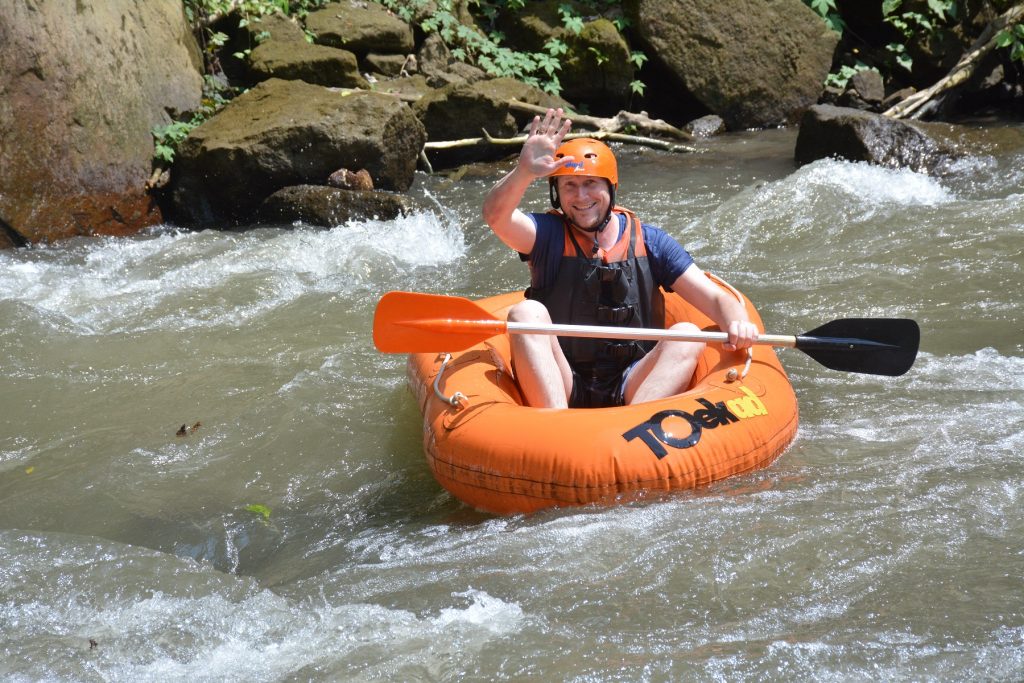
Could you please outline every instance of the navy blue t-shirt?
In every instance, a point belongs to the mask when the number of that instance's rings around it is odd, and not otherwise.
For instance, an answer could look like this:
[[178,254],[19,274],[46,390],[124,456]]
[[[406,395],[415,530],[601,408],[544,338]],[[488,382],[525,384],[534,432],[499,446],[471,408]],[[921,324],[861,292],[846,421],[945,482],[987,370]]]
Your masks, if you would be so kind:
[[[564,249],[564,223],[559,216],[548,213],[528,213],[537,227],[537,237],[531,254],[519,256],[530,264],[532,287],[539,289],[554,284]],[[671,290],[671,286],[679,276],[694,263],[692,257],[676,240],[659,228],[641,223],[641,230],[648,254],[648,260],[652,274],[657,284],[667,290]],[[622,214],[614,214],[618,221],[620,239],[625,229],[626,217]],[[581,242],[580,246],[586,251],[588,245]]]

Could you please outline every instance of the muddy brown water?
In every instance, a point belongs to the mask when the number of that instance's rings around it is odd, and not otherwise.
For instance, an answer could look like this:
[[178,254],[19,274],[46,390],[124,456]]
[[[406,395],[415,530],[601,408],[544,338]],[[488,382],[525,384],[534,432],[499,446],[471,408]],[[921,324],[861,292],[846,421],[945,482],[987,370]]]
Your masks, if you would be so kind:
[[[919,320],[924,338],[916,367],[901,379],[830,372],[799,352],[779,350],[801,403],[801,429],[793,446],[772,467],[700,490],[630,502],[501,518],[466,509],[434,483],[421,452],[419,414],[404,384],[404,359],[374,351],[369,327],[376,300],[391,288],[480,297],[525,286],[526,270],[479,219],[479,202],[501,167],[478,168],[457,180],[420,175],[414,188],[438,213],[324,229],[294,226],[245,232],[185,232],[168,225],[131,239],[87,239],[0,254],[0,676],[11,681],[540,680],[1018,680],[1024,676],[1024,323],[1024,145],[978,147],[941,179],[830,159],[797,169],[791,162],[795,131],[731,134],[702,144],[696,156],[621,148],[621,201],[680,238],[700,264],[739,287],[757,304],[771,333],[796,334],[837,317],[907,316]],[[539,209],[547,199],[539,184],[528,198]]]

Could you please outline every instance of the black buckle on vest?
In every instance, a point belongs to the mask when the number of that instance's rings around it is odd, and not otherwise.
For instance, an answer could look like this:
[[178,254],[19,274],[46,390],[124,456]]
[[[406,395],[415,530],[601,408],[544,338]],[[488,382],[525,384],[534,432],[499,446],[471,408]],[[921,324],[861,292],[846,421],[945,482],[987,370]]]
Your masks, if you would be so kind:
[[635,308],[628,306],[617,306],[615,307],[602,305],[597,307],[597,320],[599,324],[606,324],[625,325],[631,323],[636,314]]
[[636,342],[630,341],[628,342],[610,342],[604,347],[603,354],[606,357],[618,360],[631,358],[638,349]]
[[600,266],[593,266],[584,277],[584,285],[591,296],[612,304],[622,303],[627,298],[630,286],[631,276],[628,267]]

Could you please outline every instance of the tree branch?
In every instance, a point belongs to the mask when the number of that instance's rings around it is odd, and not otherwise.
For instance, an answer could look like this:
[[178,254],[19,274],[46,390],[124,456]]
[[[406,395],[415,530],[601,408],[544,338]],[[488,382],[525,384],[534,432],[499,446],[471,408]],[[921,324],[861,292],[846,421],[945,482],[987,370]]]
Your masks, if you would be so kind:
[[[580,114],[570,113],[566,114],[574,123],[608,133],[619,133],[629,128],[648,133],[658,134],[683,140],[691,141],[693,136],[687,132],[673,126],[660,119],[651,119],[644,111],[638,114],[624,111],[620,111],[614,118],[601,118]],[[548,111],[546,107],[530,104],[513,99],[509,101],[510,108],[527,113],[543,115]]]
[[[687,141],[695,139],[691,134],[660,119],[652,119],[644,112],[637,113],[621,111],[613,118],[603,118],[568,112],[567,116],[575,124],[609,133],[619,133],[630,128],[651,134],[655,134]],[[407,102],[414,102],[420,99],[421,95],[389,92],[381,90],[372,91],[344,88],[331,88],[335,91],[347,95],[363,92],[374,92],[394,97]],[[512,98],[508,103],[509,108],[524,113],[544,115],[548,108],[527,103]]]
[[[680,153],[692,153],[697,151],[695,148],[654,138],[604,131],[570,134],[565,136],[564,140],[586,137],[643,146]],[[510,138],[494,138],[484,129],[484,137],[468,138],[448,141],[428,142],[424,143],[424,150],[439,150],[469,147],[481,144],[488,144],[494,146],[521,146],[526,140],[528,136],[523,135]]]

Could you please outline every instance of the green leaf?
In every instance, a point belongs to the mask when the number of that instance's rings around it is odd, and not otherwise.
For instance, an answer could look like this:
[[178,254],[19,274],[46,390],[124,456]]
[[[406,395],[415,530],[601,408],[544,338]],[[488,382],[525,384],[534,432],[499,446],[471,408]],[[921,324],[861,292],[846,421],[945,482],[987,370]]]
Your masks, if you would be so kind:
[[830,12],[834,12],[836,8],[833,0],[811,0],[810,5],[822,18],[826,17]]
[[825,18],[826,24],[833,31],[841,35],[845,32],[846,26],[845,22],[839,14],[830,14]]
[[932,13],[944,20],[955,16],[955,3],[951,0],[927,0],[927,4]]
[[1016,41],[1012,33],[1008,30],[1003,29],[996,37],[996,48],[1004,48]]
[[882,10],[883,16],[888,16],[894,13],[902,4],[902,0],[883,0],[882,5]]
[[545,49],[548,54],[555,56],[567,54],[568,50],[568,46],[562,41],[556,38],[550,38],[545,45]]
[[171,147],[161,144],[156,144],[154,153],[154,157],[168,164],[172,164],[174,160],[175,150]]
[[561,88],[560,83],[556,77],[552,77],[552,79],[545,84],[542,89],[549,94],[556,96],[560,95]]
[[249,504],[245,506],[245,510],[252,513],[262,516],[264,520],[269,520],[271,513],[271,509],[265,505],[259,504]]

